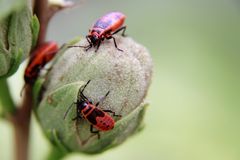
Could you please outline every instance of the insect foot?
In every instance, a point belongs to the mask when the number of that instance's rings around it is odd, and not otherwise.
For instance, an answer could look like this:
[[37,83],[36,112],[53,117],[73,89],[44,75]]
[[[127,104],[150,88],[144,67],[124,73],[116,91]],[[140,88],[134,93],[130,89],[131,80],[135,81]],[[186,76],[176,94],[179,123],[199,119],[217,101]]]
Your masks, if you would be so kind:
[[[147,49],[141,45],[135,42],[132,38],[115,35],[115,37],[119,47],[124,49],[124,52],[116,51],[115,46],[108,41],[103,42],[97,53],[92,48],[87,52],[82,48],[76,47],[68,48],[55,60],[51,70],[48,72],[42,85],[45,89],[42,94],[42,98],[38,103],[36,110],[37,116],[44,131],[48,132],[49,139],[55,144],[62,148],[65,147],[68,151],[82,152],[92,154],[102,152],[112,147],[120,144],[129,137],[143,128],[143,119],[147,105],[144,100],[146,96],[151,81],[152,71],[152,60]],[[72,45],[79,45],[84,46],[89,43],[84,37],[82,40]]]

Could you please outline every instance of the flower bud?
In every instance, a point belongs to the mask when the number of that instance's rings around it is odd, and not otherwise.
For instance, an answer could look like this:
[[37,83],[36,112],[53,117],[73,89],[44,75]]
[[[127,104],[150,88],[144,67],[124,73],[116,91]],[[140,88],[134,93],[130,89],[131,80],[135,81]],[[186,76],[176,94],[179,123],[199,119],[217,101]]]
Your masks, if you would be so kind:
[[[112,40],[105,40],[101,45],[99,49],[95,53],[95,48],[92,48],[87,51],[85,49],[76,47],[67,49],[60,57],[55,60],[52,70],[47,74],[46,79],[42,87],[44,88],[42,98],[37,107],[36,112],[40,123],[50,139],[59,147],[64,148],[69,151],[80,151],[86,153],[98,153],[121,143],[127,138],[138,131],[142,126],[142,121],[146,105],[144,101],[151,80],[152,70],[152,60],[146,48],[127,37],[115,36],[118,47],[124,51],[122,52],[116,49]],[[90,123],[85,119],[75,121],[71,120],[76,116],[76,104],[71,108],[65,119],[63,119],[64,115],[71,104],[77,100],[77,95],[80,87],[86,84],[89,79],[91,81],[84,90],[84,95],[95,104],[100,101],[109,90],[110,92],[106,98],[98,107],[103,110],[109,110],[113,111],[118,115],[123,116],[120,118],[115,118],[115,125],[113,129],[109,131],[100,131],[100,140],[98,136],[90,132]],[[89,43],[84,39],[74,45],[86,46]]]
[[7,17],[0,21],[0,78],[9,76],[15,72],[20,64],[28,55],[31,49],[33,43],[34,41],[35,44],[38,33],[39,25],[38,21],[36,17],[32,16],[31,8],[27,5],[26,4],[23,8],[16,11],[14,11]]

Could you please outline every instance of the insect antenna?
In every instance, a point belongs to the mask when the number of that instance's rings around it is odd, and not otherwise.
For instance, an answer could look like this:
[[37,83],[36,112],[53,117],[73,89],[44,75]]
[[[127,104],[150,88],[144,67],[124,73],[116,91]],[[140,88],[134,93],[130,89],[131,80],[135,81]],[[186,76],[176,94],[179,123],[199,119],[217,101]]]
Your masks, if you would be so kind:
[[68,46],[68,48],[78,47],[87,49],[88,47],[89,49],[90,45],[85,46],[77,45],[70,45],[72,46]]
[[86,87],[90,82],[92,80],[88,80],[88,81],[84,86],[80,87],[78,95],[78,101],[79,99],[88,100],[88,99],[83,93]]
[[110,91],[108,91],[105,96],[101,98],[99,102],[97,102],[95,106],[97,107],[97,106],[105,100],[108,95],[109,95]]
[[86,51],[91,48],[93,44],[92,45],[90,38],[89,40],[89,36],[86,36],[87,42],[88,40],[89,45],[84,46],[78,45],[72,45],[67,47],[69,48],[78,47],[86,49]]

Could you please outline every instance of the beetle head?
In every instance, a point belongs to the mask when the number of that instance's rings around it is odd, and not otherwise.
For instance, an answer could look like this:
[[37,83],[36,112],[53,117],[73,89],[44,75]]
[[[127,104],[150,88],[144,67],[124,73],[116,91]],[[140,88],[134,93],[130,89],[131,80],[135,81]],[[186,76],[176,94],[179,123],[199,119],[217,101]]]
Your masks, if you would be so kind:
[[89,35],[90,40],[93,46],[96,46],[98,43],[100,39],[100,37],[98,33],[96,32],[92,32],[91,35]]
[[82,110],[85,109],[89,108],[89,106],[93,104],[92,103],[91,101],[79,101],[77,104],[77,109],[80,114]]

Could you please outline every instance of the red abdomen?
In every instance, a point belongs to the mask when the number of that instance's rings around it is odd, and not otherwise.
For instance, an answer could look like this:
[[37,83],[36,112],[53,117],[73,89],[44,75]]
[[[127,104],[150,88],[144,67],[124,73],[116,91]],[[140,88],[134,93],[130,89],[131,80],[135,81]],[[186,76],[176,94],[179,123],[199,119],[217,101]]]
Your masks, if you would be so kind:
[[97,123],[98,124],[94,125],[95,128],[101,131],[107,131],[113,129],[114,127],[115,122],[114,122],[113,118],[106,113],[105,112],[105,116],[103,117],[96,117]]
[[85,119],[89,121],[94,127],[95,128],[100,131],[107,131],[113,129],[114,127],[115,122],[113,118],[105,112],[100,109],[99,109],[92,105],[88,105],[82,112],[83,115]]

